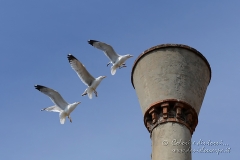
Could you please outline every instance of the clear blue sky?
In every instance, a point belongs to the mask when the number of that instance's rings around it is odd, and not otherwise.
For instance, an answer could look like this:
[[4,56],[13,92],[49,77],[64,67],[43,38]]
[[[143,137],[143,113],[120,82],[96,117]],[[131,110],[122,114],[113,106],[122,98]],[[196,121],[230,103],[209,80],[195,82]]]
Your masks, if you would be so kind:
[[[207,159],[230,160],[239,158],[239,136],[240,132],[239,113],[240,63],[239,42],[240,32],[240,2],[236,0],[229,1],[225,0],[197,1],[188,0],[182,1],[177,0],[169,1],[129,1],[125,0],[117,1],[105,0],[107,1],[47,0],[36,1],[26,0],[0,0],[0,71],[1,75],[0,82],[1,103],[0,140],[0,157],[4,160],[50,160],[57,159],[62,160],[69,159],[76,160],[80,159],[89,160],[100,159],[113,160],[132,159],[145,160],[150,159],[151,149],[151,142],[148,132],[143,123],[143,117],[135,91],[131,84],[130,78],[133,61],[145,50],[156,45],[166,43],[173,43],[186,44],[199,50],[208,60],[212,69],[212,78],[203,102],[199,117],[199,123],[192,138],[193,141],[205,140],[222,141],[231,147],[231,153],[223,153],[219,155],[212,153],[192,153],[193,160]],[[72,114],[73,124],[68,121],[62,126],[59,122],[59,117],[57,113],[41,112],[42,108],[52,106],[50,99],[33,88],[35,84],[45,85],[59,91],[67,102],[72,103],[78,101],[82,102]],[[67,53],[73,54],[84,64],[92,75],[96,77],[102,75],[107,76],[98,87],[98,98],[89,99],[81,96],[86,87],[80,80],[70,66],[67,59]],[[111,44],[119,54],[131,54],[135,56],[127,61],[127,68],[117,70],[116,76],[111,76],[109,67],[105,67],[109,61],[102,52],[94,48],[86,42],[90,39],[95,39]],[[192,148],[196,149],[200,146],[193,145]]]

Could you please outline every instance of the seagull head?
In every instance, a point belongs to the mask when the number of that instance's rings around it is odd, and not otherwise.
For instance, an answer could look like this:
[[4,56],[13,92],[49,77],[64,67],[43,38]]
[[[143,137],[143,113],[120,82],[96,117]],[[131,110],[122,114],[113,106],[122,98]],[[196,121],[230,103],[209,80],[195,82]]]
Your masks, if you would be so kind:
[[106,76],[101,76],[98,78],[102,79],[106,78]]
[[124,59],[127,59],[133,57],[133,55],[128,54],[124,56]]
[[106,76],[100,76],[94,80],[96,80],[96,81],[100,83],[105,77],[106,79]]
[[71,104],[71,106],[70,106],[72,110],[71,112],[82,102],[73,102],[75,103]]
[[68,110],[69,116],[70,114],[81,102],[73,102],[75,103],[70,104]]
[[128,58],[133,57],[133,55],[128,54],[127,56]]
[[123,61],[124,62],[129,58],[133,57],[133,55],[128,54],[126,55],[121,56],[121,58]]

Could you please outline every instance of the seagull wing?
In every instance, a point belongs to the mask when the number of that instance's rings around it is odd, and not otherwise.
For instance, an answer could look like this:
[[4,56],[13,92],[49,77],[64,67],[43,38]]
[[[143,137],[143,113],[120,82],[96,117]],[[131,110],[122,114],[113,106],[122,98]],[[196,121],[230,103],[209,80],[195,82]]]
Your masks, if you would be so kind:
[[39,85],[35,85],[35,88],[46,95],[50,97],[50,98],[53,102],[54,103],[63,110],[69,105],[62,97],[58,92],[50,88],[43,86]]
[[56,106],[46,107],[48,108],[44,108],[40,111],[44,111],[45,109],[45,111],[56,112],[61,112],[62,110],[62,109],[55,105]]
[[96,48],[97,48],[103,51],[107,57],[111,60],[111,62],[115,63],[118,59],[119,56],[110,45],[99,41],[93,40],[89,40],[88,43]]
[[74,71],[76,72],[83,83],[88,86],[91,86],[92,83],[95,79],[86,69],[84,65],[76,58],[73,55],[69,54],[68,57],[69,62]]

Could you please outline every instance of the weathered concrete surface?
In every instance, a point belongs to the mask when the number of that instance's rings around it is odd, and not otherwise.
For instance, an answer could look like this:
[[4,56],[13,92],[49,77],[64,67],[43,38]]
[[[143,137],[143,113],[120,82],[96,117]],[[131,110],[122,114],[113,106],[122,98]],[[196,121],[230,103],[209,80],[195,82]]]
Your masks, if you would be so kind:
[[192,106],[196,111],[198,115],[202,104],[206,90],[210,80],[211,73],[210,68],[204,60],[198,55],[194,52],[188,49],[179,47],[166,47],[162,48],[156,49],[145,54],[135,65],[132,72],[132,79],[141,107],[143,115],[150,105],[158,101],[169,99],[177,99],[186,102]]
[[167,122],[169,123],[162,124],[155,128],[152,133],[152,160],[192,160],[190,151],[191,147],[191,134],[186,126],[182,125],[178,123],[171,122]]
[[[162,101],[181,101],[193,107],[198,115],[205,95],[206,90],[211,78],[211,68],[204,56],[196,50],[186,45],[170,44],[165,44],[150,48],[141,55],[139,57],[135,62],[133,67],[131,80],[137,94],[143,114],[148,110],[150,106],[154,106]],[[152,160],[191,160],[191,132],[186,126],[177,122],[169,122],[159,124],[151,131],[152,144]],[[149,119],[148,123],[151,125],[155,119],[159,118],[155,112]],[[187,120],[191,124],[191,117]],[[195,116],[196,121],[197,116]],[[160,117],[161,119],[161,112]]]

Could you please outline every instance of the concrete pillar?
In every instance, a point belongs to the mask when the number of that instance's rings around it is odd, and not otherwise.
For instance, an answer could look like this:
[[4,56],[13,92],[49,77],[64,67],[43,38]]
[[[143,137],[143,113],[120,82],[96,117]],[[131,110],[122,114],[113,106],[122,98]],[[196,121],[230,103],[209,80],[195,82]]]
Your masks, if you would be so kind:
[[191,137],[198,123],[198,116],[204,97],[206,90],[211,78],[211,69],[209,64],[205,57],[200,52],[195,49],[185,45],[175,44],[163,44],[151,48],[147,50],[138,57],[135,62],[132,69],[131,78],[132,84],[136,91],[144,117],[144,124],[150,133],[152,141],[152,160],[191,160]]

